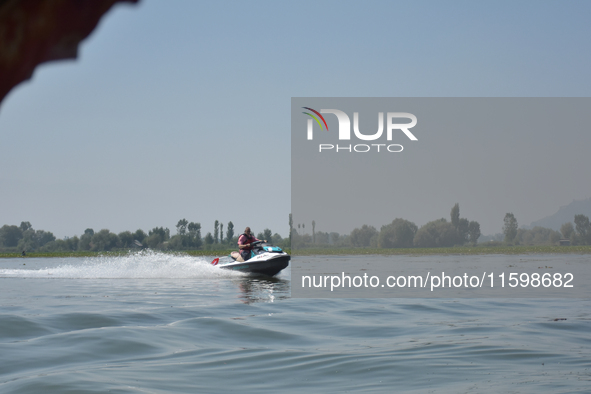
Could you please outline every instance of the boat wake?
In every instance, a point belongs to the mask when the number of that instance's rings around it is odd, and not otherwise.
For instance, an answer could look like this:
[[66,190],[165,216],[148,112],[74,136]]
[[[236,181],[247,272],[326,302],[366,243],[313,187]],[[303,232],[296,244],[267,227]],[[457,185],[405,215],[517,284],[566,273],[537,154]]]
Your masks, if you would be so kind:
[[243,274],[234,271],[222,270],[211,265],[209,261],[202,257],[196,257],[179,254],[169,254],[151,251],[142,251],[123,256],[104,256],[85,258],[62,258],[55,267],[39,267],[43,264],[47,265],[48,259],[39,259],[35,262],[29,259],[23,260],[28,263],[27,269],[0,269],[0,277],[37,278],[106,279],[134,278],[143,279],[189,278],[194,279],[229,278],[243,277]]

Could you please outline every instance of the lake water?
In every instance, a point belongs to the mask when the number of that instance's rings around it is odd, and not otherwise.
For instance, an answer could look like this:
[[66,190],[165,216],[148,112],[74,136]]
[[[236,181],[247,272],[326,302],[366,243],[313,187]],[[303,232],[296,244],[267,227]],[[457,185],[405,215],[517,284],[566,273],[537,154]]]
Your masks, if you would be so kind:
[[[591,393],[591,299],[490,299],[482,298],[410,299],[291,299],[291,277],[289,269],[272,280],[252,278],[239,273],[223,271],[209,265],[210,259],[152,253],[140,253],[125,257],[44,259],[0,259],[0,393],[226,393],[236,391],[243,393],[331,393],[352,392],[375,393]],[[555,254],[556,262],[568,257]],[[359,262],[372,258],[363,256]]]

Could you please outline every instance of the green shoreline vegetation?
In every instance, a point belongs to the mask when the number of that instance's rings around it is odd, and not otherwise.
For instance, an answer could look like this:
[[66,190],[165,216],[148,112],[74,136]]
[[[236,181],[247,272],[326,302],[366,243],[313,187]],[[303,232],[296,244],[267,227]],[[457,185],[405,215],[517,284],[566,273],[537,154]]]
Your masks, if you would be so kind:
[[[405,255],[409,256],[432,255],[479,255],[502,254],[512,255],[523,254],[591,254],[591,245],[560,246],[550,245],[515,245],[511,246],[467,246],[420,248],[395,248],[389,249],[371,248],[309,248],[294,250],[285,247],[285,251],[293,256],[301,256],[324,255],[328,256],[347,255],[361,256],[366,255]],[[137,250],[118,250],[116,251],[66,251],[29,253],[23,258],[40,258],[95,257],[125,256],[141,252]],[[175,255],[208,257],[226,255],[237,248],[232,249],[202,250],[168,251],[155,250],[155,252]],[[0,258],[12,258],[23,257],[20,253],[0,253]],[[143,249],[142,251],[150,251],[150,249]]]
[[463,255],[514,254],[591,254],[591,245],[564,246],[546,245],[524,245],[502,246],[482,246],[465,246],[443,247],[421,248],[396,248],[390,249],[368,248],[341,248],[337,249],[329,248],[316,248],[300,249],[293,251],[293,255],[298,256],[321,255],[405,255],[413,256],[428,255]]
[[[588,216],[581,214],[574,215],[574,222],[563,223],[559,231],[537,226],[533,228],[519,228],[516,217],[511,213],[507,213],[504,218],[503,233],[481,237],[480,223],[460,217],[459,203],[451,208],[449,221],[444,218],[431,221],[419,227],[414,223],[399,217],[379,229],[365,224],[347,234],[317,231],[315,220],[306,230],[306,223],[294,223],[289,213],[289,236],[285,238],[267,228],[257,234],[258,239],[265,240],[295,255],[466,255],[493,254],[570,253],[591,253],[591,224]],[[140,229],[134,232],[126,231],[116,234],[105,228],[96,232],[91,228],[87,228],[82,235],[58,239],[49,231],[33,229],[31,222],[21,222],[20,226],[6,225],[0,227],[0,257],[71,257],[118,256],[146,250],[195,256],[221,256],[237,249],[238,236],[232,222],[228,222],[224,233],[224,223],[215,220],[214,230],[201,237],[201,224],[181,219],[176,226],[176,234],[171,235],[169,228],[155,227],[147,233]]]

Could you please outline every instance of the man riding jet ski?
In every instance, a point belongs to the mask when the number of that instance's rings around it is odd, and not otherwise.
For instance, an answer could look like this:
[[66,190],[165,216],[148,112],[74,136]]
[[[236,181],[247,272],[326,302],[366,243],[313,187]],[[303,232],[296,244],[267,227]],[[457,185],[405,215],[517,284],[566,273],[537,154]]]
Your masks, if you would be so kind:
[[[250,259],[253,247],[252,248],[252,243],[260,240],[255,237],[251,233],[250,227],[246,227],[243,234],[240,235],[238,239],[238,246],[240,250],[240,258],[237,259],[238,262],[241,257],[242,261],[246,261]],[[267,242],[265,239],[263,242]]]
[[279,247],[264,244],[267,240],[261,241],[252,235],[249,227],[247,227],[244,233],[239,236],[238,243],[240,252],[233,251],[229,256],[222,258],[216,258],[211,263],[220,267],[220,268],[236,270],[243,272],[273,276],[288,266],[291,257]]

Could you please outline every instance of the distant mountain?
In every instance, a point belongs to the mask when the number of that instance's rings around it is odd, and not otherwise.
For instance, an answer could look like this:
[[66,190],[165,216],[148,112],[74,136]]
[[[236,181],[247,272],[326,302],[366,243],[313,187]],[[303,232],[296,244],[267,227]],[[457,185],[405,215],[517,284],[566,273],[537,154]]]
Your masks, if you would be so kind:
[[591,198],[588,199],[580,201],[576,201],[574,200],[569,204],[560,208],[556,213],[539,220],[531,223],[529,227],[539,226],[552,229],[560,232],[560,227],[567,222],[572,222],[574,225],[574,216],[577,214],[583,214],[591,218]]

